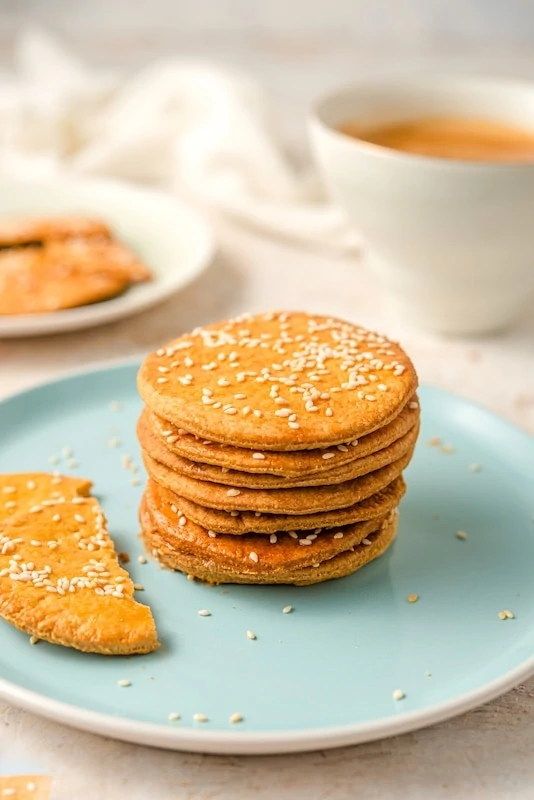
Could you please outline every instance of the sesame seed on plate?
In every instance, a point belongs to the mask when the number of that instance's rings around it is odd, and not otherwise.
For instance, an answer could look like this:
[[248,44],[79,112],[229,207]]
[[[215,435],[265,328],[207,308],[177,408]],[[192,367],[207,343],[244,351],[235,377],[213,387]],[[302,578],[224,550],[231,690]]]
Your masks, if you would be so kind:
[[229,718],[229,722],[233,724],[239,723],[239,722],[243,721],[243,716],[239,713],[237,712],[232,714]]
[[144,591],[144,587],[142,584],[138,583],[134,583],[134,590],[137,591]]
[[121,445],[121,441],[117,438],[112,438],[108,440],[108,446],[113,448],[117,448]]
[[197,614],[202,617],[206,617],[211,616],[211,612],[209,610],[205,609],[202,609],[198,611]]
[[176,721],[180,720],[181,717],[179,713],[177,712],[170,712],[168,716],[168,720],[172,722],[172,721]]
[[468,466],[468,470],[473,473],[481,471],[481,468],[480,464],[476,463],[473,463]]
[[147,560],[145,556],[141,554],[141,555],[138,556],[138,562],[143,565],[146,564],[147,564]]
[[117,681],[117,685],[120,687],[124,687],[124,688],[132,686],[131,685],[131,681],[128,679],[121,679]]
[[411,594],[409,594],[406,599],[408,603],[414,603],[418,601],[419,599],[419,595],[415,593]]
[[246,633],[248,639],[252,640],[256,640],[257,638],[256,634],[252,631],[251,630],[247,630]]
[[428,440],[427,444],[432,447],[438,447],[441,445],[442,441],[440,437],[432,437]]
[[498,618],[502,620],[510,619],[514,619],[515,615],[509,610],[503,610],[498,613]]
[[72,450],[69,446],[62,448],[61,455],[66,458],[68,458],[72,456]]
[[39,638],[33,635],[33,636],[30,637],[29,641],[30,645],[36,645],[40,641]]
[[396,689],[393,693],[393,698],[395,701],[399,701],[405,698],[405,696],[404,692],[400,689]]
[[453,445],[449,444],[444,444],[441,448],[442,453],[450,454],[455,452],[455,448]]
[[293,606],[289,605],[287,605],[282,609],[282,613],[287,614],[291,613],[293,610]]
[[193,714],[193,720],[196,722],[200,723],[204,723],[208,722],[208,717],[204,714],[200,713],[197,713]]
[[457,538],[463,541],[467,540],[467,534],[465,531],[459,530],[456,533],[456,538]]

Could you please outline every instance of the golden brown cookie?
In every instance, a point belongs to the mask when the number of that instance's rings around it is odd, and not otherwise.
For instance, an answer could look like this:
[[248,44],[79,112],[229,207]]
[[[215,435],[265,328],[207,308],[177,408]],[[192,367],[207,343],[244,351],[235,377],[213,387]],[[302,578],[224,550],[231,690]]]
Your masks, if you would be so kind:
[[142,416],[138,422],[137,433],[142,449],[150,458],[159,462],[172,471],[192,478],[236,487],[252,489],[271,489],[313,486],[323,486],[341,483],[363,475],[394,462],[407,453],[412,451],[416,441],[419,429],[418,423],[400,439],[377,452],[341,465],[325,472],[315,473],[299,478],[288,478],[267,474],[254,474],[221,468],[216,466],[197,463],[181,457],[169,451],[159,438],[154,435],[146,423],[146,417]]
[[85,497],[89,496],[92,483],[88,479],[45,473],[16,473],[14,474],[0,474],[0,525],[16,514],[27,513],[33,508],[43,505],[51,505],[56,503],[60,500],[68,500],[80,496]]
[[145,359],[138,374],[139,391],[147,406],[160,417],[206,440],[262,450],[300,450],[345,443],[383,427],[396,417],[416,390],[417,378],[413,365],[400,346],[379,335],[345,321],[298,312],[283,312],[241,317],[198,329],[171,342]]
[[264,534],[272,534],[278,531],[299,530],[313,531],[320,528],[338,527],[383,516],[398,505],[407,488],[402,476],[392,481],[388,486],[362,501],[346,508],[333,511],[296,515],[272,514],[262,514],[258,512],[228,512],[204,507],[179,496],[160,486],[153,480],[148,481],[145,496],[150,509],[160,507],[164,503],[175,507],[177,522],[182,515],[213,532],[234,535],[241,535],[253,532]]
[[118,243],[97,237],[93,238],[46,242],[43,246],[11,250],[0,250],[0,315],[28,314],[54,311],[94,303],[120,294],[129,284],[150,279],[150,273],[128,250]]
[[351,527],[350,533],[346,528],[343,537],[335,538],[340,531],[316,535],[311,533],[311,538],[294,539],[287,534],[279,536],[273,544],[264,537],[252,535],[240,538],[225,536],[211,538],[206,530],[188,521],[180,530],[180,534],[172,534],[164,530],[165,522],[159,514],[155,519],[142,503],[140,516],[145,546],[161,563],[210,583],[285,584],[307,585],[350,574],[383,553],[392,542],[396,532],[397,514],[393,511],[377,525],[377,521],[361,523]]
[[86,217],[74,216],[40,217],[14,217],[0,218],[0,248],[34,245],[53,240],[63,240],[76,237],[93,237],[110,238],[111,232],[109,228],[103,221]]
[[147,427],[165,443],[168,450],[183,458],[199,463],[256,474],[272,474],[289,478],[300,478],[315,473],[319,474],[348,463],[357,458],[362,458],[383,449],[399,439],[415,426],[420,414],[417,395],[414,395],[391,422],[377,430],[357,440],[327,448],[281,452],[271,451],[256,451],[201,439],[166,421],[146,409],[142,412],[140,424]]
[[150,609],[134,601],[134,586],[128,574],[119,564],[103,513],[95,498],[75,497],[49,505],[41,504],[15,516],[0,525],[0,616],[30,636],[84,651],[109,655],[147,653],[158,647],[156,630]]
[[51,789],[51,780],[49,776],[43,775],[28,775],[4,775],[0,776],[0,797],[6,800],[49,800]]
[[248,489],[244,487],[239,489],[205,481],[201,481],[176,473],[143,452],[143,459],[148,475],[161,485],[175,493],[205,507],[229,511],[251,511],[263,513],[296,515],[336,510],[354,505],[381,490],[399,476],[410,460],[412,455],[411,450],[395,462],[358,478],[331,486],[319,486],[283,489]]

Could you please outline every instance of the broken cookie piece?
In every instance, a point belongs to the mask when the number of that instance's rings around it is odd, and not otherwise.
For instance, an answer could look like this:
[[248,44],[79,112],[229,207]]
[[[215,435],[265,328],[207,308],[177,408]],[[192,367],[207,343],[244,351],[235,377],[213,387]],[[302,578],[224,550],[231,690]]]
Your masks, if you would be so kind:
[[[22,476],[2,476],[0,483],[0,496],[18,498],[21,510],[13,515],[0,513],[0,617],[32,637],[84,651],[109,655],[121,655],[151,652],[159,646],[155,625],[150,609],[134,600],[134,585],[128,574],[119,564],[118,557],[108,532],[103,512],[95,498],[74,494],[73,489],[89,492],[90,482],[78,480],[78,488],[70,484],[77,479],[64,478],[64,494],[58,498],[43,497],[45,485],[38,489],[43,475],[26,475],[26,493],[20,486]],[[35,485],[34,489],[27,489],[28,481]],[[40,502],[30,505],[39,496]]]

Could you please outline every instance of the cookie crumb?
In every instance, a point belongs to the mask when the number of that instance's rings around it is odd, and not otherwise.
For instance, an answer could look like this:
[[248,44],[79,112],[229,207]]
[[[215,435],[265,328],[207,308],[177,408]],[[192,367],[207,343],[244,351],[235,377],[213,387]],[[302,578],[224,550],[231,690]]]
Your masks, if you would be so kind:
[[118,558],[121,563],[129,563],[130,561],[130,557],[128,553],[126,552],[121,552],[118,554]]
[[427,444],[432,447],[438,447],[440,446],[442,442],[441,438],[437,437],[433,437],[428,440]]
[[412,603],[410,604],[416,603],[419,599],[419,595],[415,593],[411,594],[409,594],[406,599],[408,603]]

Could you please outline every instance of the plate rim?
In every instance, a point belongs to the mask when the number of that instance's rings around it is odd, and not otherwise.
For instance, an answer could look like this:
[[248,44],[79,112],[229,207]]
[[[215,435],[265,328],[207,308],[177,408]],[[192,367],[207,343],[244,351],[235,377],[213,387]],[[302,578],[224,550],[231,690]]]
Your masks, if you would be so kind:
[[[0,677],[0,698],[24,710],[77,729],[133,743],[180,751],[229,755],[268,755],[305,752],[353,745],[410,732],[447,720],[493,700],[534,675],[534,654],[498,677],[451,699],[430,706],[424,709],[390,715],[378,720],[294,731],[249,732],[236,730],[218,731],[182,729],[164,724],[149,723],[82,708],[78,706],[51,698]],[[0,398],[0,412],[4,404],[36,390],[95,373],[136,366],[140,364],[140,353],[127,358],[117,358],[96,362],[77,370],[67,369],[46,380],[36,382],[20,390]],[[481,405],[446,390],[427,384],[422,384],[450,400],[470,406],[504,427],[511,434],[519,435],[527,447],[534,446],[534,437],[528,432]]]
[[76,191],[77,187],[91,187],[96,191],[131,194],[147,200],[163,201],[175,206],[177,214],[182,218],[184,225],[193,226],[198,230],[202,244],[197,255],[187,270],[165,284],[165,291],[149,293],[124,294],[106,301],[54,312],[0,317],[0,340],[5,339],[49,335],[92,328],[135,315],[153,307],[187,286],[211,264],[216,252],[216,241],[214,232],[207,219],[184,201],[165,191],[151,187],[146,187],[120,180],[65,175],[55,180],[6,179],[3,183],[31,188],[33,186],[52,186]]

